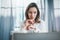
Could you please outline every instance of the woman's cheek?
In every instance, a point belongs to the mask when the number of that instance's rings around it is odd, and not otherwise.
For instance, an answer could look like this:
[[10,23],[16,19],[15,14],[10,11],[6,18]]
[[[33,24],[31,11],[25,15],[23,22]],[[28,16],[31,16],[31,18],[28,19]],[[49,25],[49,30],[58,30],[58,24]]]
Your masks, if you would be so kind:
[[36,15],[34,15],[34,18],[36,18]]
[[28,17],[31,18],[31,16],[32,15],[28,14]]

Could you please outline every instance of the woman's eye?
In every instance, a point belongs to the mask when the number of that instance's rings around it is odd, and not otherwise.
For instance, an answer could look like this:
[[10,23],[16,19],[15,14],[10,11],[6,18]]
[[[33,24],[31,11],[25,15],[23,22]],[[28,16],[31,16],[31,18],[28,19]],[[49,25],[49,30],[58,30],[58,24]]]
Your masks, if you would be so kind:
[[28,12],[31,13],[33,12]]
[[36,12],[33,13],[36,14]]

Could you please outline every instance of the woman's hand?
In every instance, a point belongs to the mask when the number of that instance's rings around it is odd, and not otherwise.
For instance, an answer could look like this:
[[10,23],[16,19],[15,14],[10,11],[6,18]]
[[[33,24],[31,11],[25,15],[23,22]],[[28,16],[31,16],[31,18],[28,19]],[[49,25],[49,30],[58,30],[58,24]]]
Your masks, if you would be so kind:
[[29,19],[25,21],[25,27],[27,30],[34,29],[35,29],[33,25],[34,23],[34,21],[30,19]]
[[28,30],[36,30],[36,28],[32,25],[30,25],[25,28]]
[[25,22],[25,26],[28,26],[34,23],[33,20],[29,19],[28,18]]

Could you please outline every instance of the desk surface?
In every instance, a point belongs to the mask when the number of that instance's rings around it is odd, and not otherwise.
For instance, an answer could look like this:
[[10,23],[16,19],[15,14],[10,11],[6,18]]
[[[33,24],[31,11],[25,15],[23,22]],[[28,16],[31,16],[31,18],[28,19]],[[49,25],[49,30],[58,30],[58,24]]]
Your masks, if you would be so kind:
[[60,40],[60,32],[52,32],[50,33],[14,33],[13,35],[13,39],[16,40]]

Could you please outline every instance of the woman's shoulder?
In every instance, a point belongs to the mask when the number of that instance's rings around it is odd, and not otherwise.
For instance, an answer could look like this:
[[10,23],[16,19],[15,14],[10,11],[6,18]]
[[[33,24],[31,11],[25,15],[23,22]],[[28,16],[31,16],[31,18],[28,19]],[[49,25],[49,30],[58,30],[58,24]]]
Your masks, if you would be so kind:
[[37,26],[41,27],[45,27],[46,25],[45,21],[41,19],[40,18],[40,23],[36,24]]
[[40,24],[45,24],[45,21],[41,19],[40,20]]
[[20,25],[24,25],[25,21],[24,19],[24,21],[20,21]]
[[40,20],[42,22],[39,24],[39,28],[43,31],[41,32],[48,32],[48,28],[45,21],[44,20]]
[[45,21],[44,21],[40,19],[40,23],[35,23],[35,25],[41,27],[39,26],[44,26],[45,25]]

